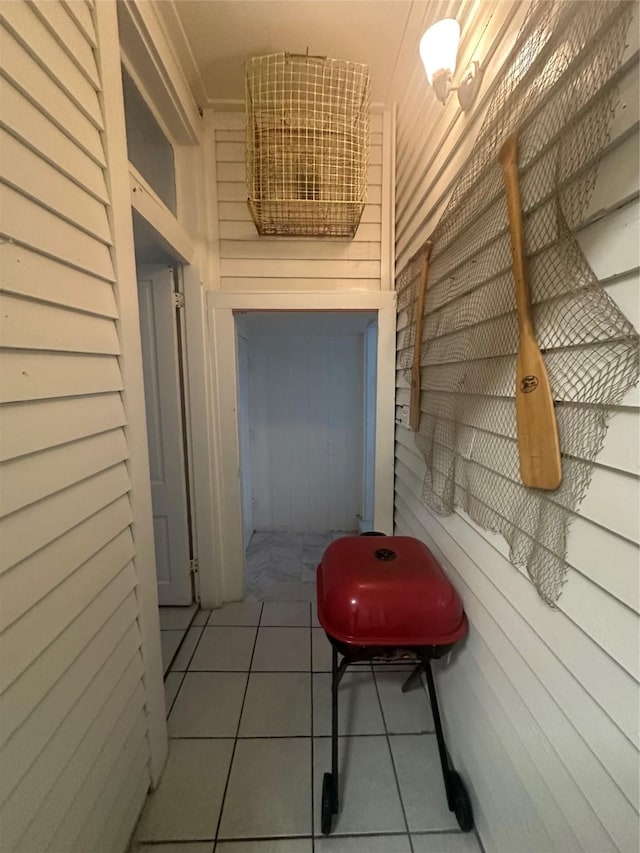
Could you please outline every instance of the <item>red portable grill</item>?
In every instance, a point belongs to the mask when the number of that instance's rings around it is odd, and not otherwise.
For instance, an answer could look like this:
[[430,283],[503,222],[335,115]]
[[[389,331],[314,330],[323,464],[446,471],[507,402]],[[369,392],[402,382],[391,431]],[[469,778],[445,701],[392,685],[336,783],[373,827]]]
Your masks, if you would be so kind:
[[454,812],[461,829],[466,832],[473,828],[473,816],[469,798],[461,778],[453,767],[446,748],[430,661],[446,654],[468,631],[468,625],[459,596],[426,546],[412,537],[384,537],[381,533],[339,538],[328,546],[317,569],[318,618],[332,646],[332,770],[324,774],[321,810],[322,833],[331,833],[333,815],[338,813],[338,687],[347,667],[356,662],[415,663],[415,668],[401,689],[404,693],[420,682],[421,674],[425,673],[434,722],[448,806]]

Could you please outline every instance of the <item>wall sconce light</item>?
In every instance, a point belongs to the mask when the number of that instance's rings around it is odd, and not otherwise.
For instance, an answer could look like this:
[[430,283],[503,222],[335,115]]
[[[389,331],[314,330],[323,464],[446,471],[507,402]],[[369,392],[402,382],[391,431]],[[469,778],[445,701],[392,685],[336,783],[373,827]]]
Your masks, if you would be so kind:
[[460,38],[460,26],[457,20],[449,18],[438,21],[425,32],[420,41],[419,50],[429,84],[433,87],[436,96],[444,105],[451,91],[457,91],[460,104],[463,111],[467,111],[472,105],[479,89],[481,73],[479,63],[473,60],[457,87],[451,85],[456,66],[457,54]]

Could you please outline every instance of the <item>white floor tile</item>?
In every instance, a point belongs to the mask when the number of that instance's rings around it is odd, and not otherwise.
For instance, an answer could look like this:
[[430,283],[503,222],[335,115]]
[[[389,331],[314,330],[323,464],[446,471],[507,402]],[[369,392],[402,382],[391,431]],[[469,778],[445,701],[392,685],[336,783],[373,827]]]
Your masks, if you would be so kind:
[[239,733],[239,737],[278,737],[311,736],[311,694],[310,675],[306,673],[274,673],[252,672],[250,676]]
[[422,733],[434,731],[433,719],[428,695],[422,682],[406,693],[402,693],[402,686],[410,673],[403,671],[396,671],[393,666],[376,668],[375,675],[387,732],[392,733]]
[[412,853],[408,835],[385,835],[383,836],[368,836],[350,837],[330,836],[315,839],[315,847],[316,853]]
[[[338,694],[339,698],[338,718],[340,735],[373,734],[383,734],[385,729],[373,678],[370,669],[347,671],[340,682]],[[331,674],[315,673],[313,679],[314,735],[331,735]]]
[[272,533],[269,531],[255,531],[252,535],[249,543],[248,552],[262,548],[271,542]]
[[149,796],[136,832],[136,841],[152,841],[199,840],[214,839],[233,747],[233,740],[200,740],[178,740],[170,742],[169,757],[158,789]]
[[295,552],[301,549],[303,541],[307,534],[294,532],[282,531],[275,531],[271,533],[270,544],[271,548],[279,548],[288,549],[292,552]]
[[257,841],[225,842],[219,842],[215,849],[216,853],[312,853],[312,842],[311,838],[298,838],[294,839],[276,839]]
[[[333,831],[336,835],[361,833],[382,834],[390,832],[407,832],[386,737],[341,737],[339,744],[339,761],[340,811],[333,819]],[[331,738],[314,738],[314,794],[315,834],[320,835],[321,811],[320,807],[323,775],[331,770]]]
[[458,829],[458,824],[454,815],[448,808],[435,735],[419,735],[391,736],[390,741],[409,828],[413,832]]
[[411,837],[413,845],[414,853],[482,853],[481,848],[475,833],[465,833],[457,832],[457,833],[417,835],[413,833]]
[[182,644],[171,667],[172,671],[185,671],[189,668],[189,663],[202,635],[203,627],[191,627],[187,632]]
[[163,665],[163,672],[166,673],[185,633],[185,630],[161,630],[161,650]]
[[300,580],[287,580],[285,581],[272,581],[258,585],[253,586],[248,588],[247,598],[252,600],[261,601],[279,602],[283,601],[290,602],[305,602],[310,603],[316,599],[315,585],[301,582]]
[[325,549],[321,546],[303,545],[302,557],[302,561],[305,566],[315,572],[320,564]]
[[163,606],[159,607],[160,630],[182,629],[186,630],[189,626],[197,608],[196,604],[183,607]]
[[226,604],[221,608],[211,611],[211,613],[208,624],[212,626],[257,626],[260,621],[262,606],[261,602],[250,602],[244,601]]
[[312,533],[305,533],[303,536],[303,545],[306,547],[312,547],[324,550],[333,540],[332,532],[328,532]]
[[298,579],[302,562],[302,546],[300,545],[296,550],[289,547],[272,546],[269,551],[269,558],[270,566],[277,576],[283,579]]
[[174,737],[236,737],[247,679],[246,673],[224,672],[187,672],[168,721],[169,736]]
[[261,626],[267,626],[310,627],[310,605],[305,602],[264,602],[261,622]]
[[311,822],[311,738],[287,738],[238,740],[223,809],[219,838],[253,838],[310,834]]
[[182,682],[183,676],[183,672],[169,672],[165,678],[164,682],[166,714],[169,715],[171,708]]
[[308,671],[310,666],[310,628],[292,628],[261,627],[258,632],[255,651],[252,666],[252,671]]
[[314,601],[311,606],[311,623],[312,627],[317,628],[321,627],[318,620],[317,609],[317,601]]
[[214,846],[212,841],[206,842],[197,842],[158,844],[141,844],[132,846],[130,853],[213,853]]
[[316,567],[312,564],[303,564],[300,571],[300,578],[301,582],[309,584],[315,584],[316,578]]
[[253,627],[205,627],[202,636],[191,662],[189,669],[193,671],[201,670],[218,671],[240,671],[249,669],[257,629]]
[[330,672],[332,667],[332,648],[323,629],[321,628],[312,628],[312,668],[314,672],[322,671],[326,671]]
[[315,533],[262,532],[253,534],[247,551],[246,568],[246,599],[250,601],[281,602],[303,602],[312,603],[316,602],[315,579],[315,571],[325,548],[337,536],[333,532]]
[[245,565],[246,578],[248,582],[252,582],[258,578],[263,576],[265,571],[270,570],[270,550],[268,546],[264,546],[248,550]]

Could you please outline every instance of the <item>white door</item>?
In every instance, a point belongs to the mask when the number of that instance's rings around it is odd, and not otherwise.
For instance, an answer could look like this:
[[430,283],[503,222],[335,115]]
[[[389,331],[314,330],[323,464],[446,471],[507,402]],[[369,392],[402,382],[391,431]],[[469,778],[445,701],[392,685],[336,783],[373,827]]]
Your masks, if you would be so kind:
[[169,267],[138,268],[138,287],[148,440],[159,604],[164,605],[187,605],[192,603],[186,482],[176,314],[174,299],[173,271]]

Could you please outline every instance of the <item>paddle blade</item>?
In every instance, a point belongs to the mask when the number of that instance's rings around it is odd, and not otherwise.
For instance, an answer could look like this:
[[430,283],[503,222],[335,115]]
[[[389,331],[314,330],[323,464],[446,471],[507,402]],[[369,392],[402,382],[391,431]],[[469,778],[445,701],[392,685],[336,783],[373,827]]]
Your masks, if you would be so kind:
[[525,337],[521,339],[518,356],[516,382],[516,409],[520,472],[523,483],[529,487],[550,490],[557,489],[562,481],[562,471],[559,441],[553,398],[543,357],[534,339]]

